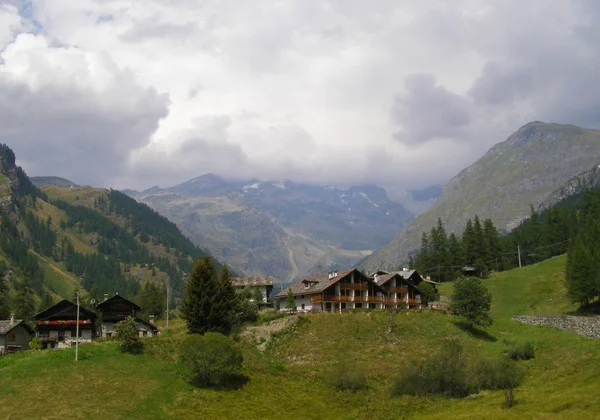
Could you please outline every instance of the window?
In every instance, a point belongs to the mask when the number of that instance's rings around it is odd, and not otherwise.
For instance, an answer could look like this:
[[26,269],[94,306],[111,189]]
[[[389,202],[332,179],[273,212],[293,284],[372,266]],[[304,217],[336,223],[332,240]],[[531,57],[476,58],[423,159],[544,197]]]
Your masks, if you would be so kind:
[[301,309],[304,310],[305,309],[305,305],[303,302],[301,305]]
[[16,335],[15,333],[12,333],[8,334],[7,339],[8,337],[8,342],[16,342]]
[[301,299],[304,299],[305,295],[301,295]]

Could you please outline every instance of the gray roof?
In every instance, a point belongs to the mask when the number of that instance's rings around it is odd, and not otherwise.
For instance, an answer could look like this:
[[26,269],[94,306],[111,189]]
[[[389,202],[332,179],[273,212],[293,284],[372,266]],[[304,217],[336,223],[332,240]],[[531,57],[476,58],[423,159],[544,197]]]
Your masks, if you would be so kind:
[[23,320],[14,320],[14,324],[13,322],[12,325],[10,320],[0,320],[0,335],[4,335],[6,334],[17,326],[22,325],[31,333],[32,331],[30,327],[27,324],[23,323]]
[[234,287],[251,287],[268,286],[272,286],[274,282],[272,277],[245,277],[243,278],[237,277],[235,278],[231,278],[231,282]]
[[[276,298],[286,297],[289,288],[291,288],[293,295],[297,295],[321,293],[325,289],[341,280],[350,274],[354,272],[358,273],[366,279],[372,282],[377,286],[379,286],[374,280],[364,275],[354,268],[350,270],[338,272],[337,276],[329,278],[329,274],[315,274],[304,277],[299,281],[291,285],[291,286],[275,295]],[[310,287],[304,287],[308,283]]]

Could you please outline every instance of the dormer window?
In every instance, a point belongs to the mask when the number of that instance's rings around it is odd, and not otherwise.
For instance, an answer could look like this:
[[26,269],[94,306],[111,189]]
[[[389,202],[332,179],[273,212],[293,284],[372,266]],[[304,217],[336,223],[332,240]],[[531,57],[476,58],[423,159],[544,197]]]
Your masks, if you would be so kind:
[[304,283],[305,289],[308,289],[310,286],[311,285],[307,282]]

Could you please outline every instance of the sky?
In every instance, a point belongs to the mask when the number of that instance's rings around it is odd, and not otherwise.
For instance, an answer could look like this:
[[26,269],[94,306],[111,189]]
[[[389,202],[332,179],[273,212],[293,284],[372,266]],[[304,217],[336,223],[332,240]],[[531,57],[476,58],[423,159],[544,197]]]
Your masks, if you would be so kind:
[[0,0],[0,141],[14,149],[18,162],[30,176],[53,175],[95,186],[142,189],[157,185],[167,187],[209,172],[230,179],[291,180],[297,182],[340,186],[375,184],[396,192],[444,183],[527,122],[538,120],[600,128],[600,25],[600,3],[595,1],[495,0],[326,0],[188,0]]

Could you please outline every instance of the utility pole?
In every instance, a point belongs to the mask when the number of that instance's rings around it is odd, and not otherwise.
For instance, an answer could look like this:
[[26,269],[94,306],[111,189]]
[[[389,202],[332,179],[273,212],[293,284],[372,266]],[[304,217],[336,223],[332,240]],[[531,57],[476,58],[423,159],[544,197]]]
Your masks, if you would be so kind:
[[166,287],[167,303],[166,323],[166,327],[168,330],[169,326],[169,284],[167,283]]
[[520,245],[518,245],[518,254],[519,264],[519,268],[521,268],[522,267],[521,260]]
[[76,327],[76,344],[75,361],[78,361],[78,353],[79,333],[79,314],[80,304],[79,300],[80,296],[79,295],[79,291],[76,292],[77,304],[77,308]]

